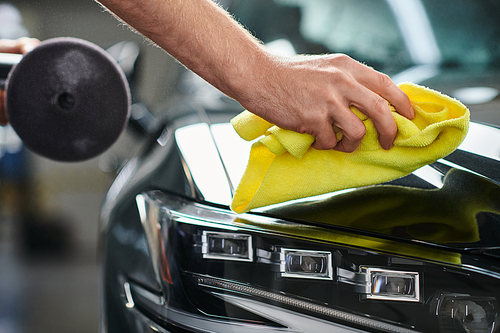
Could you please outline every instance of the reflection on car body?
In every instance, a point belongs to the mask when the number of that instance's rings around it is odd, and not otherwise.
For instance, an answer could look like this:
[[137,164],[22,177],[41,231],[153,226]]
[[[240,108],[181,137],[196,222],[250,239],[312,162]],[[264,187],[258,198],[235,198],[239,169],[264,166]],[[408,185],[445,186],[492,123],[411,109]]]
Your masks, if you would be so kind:
[[[168,111],[170,117],[159,139],[154,136],[152,147],[145,155],[131,160],[123,169],[109,191],[101,213],[104,248],[104,319],[102,328],[110,332],[376,332],[497,332],[499,323],[500,243],[497,236],[500,232],[500,128],[476,122],[472,123],[467,138],[454,153],[405,177],[384,184],[341,191],[266,207],[241,215],[231,212],[228,206],[248,159],[249,144],[237,137],[228,122],[242,108],[187,72],[179,86],[188,88],[183,99]],[[272,47],[286,53],[343,52],[393,76],[394,80],[410,80],[464,99],[476,121],[498,116],[500,28],[497,18],[500,5],[487,1],[345,1],[309,0],[243,1],[230,1],[229,8],[241,22],[266,43],[277,41]]]

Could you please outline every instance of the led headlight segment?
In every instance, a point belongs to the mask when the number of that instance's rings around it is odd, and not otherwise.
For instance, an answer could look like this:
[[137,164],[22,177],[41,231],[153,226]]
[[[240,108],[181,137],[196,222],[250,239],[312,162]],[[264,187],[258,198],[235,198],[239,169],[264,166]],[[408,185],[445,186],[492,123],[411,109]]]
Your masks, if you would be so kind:
[[215,232],[203,231],[202,238],[202,248],[203,258],[228,260],[243,261],[253,261],[253,254],[252,239],[251,235],[235,233]]
[[307,278],[332,280],[333,276],[332,271],[332,263],[331,252],[323,251],[302,250],[281,248],[281,260],[280,269],[282,277]]
[[397,271],[375,268],[366,268],[366,272],[370,291],[365,297],[369,299],[420,302],[420,280],[418,272],[413,272]]
[[499,315],[499,306],[495,297],[476,297],[465,294],[446,293],[440,295],[436,304],[436,314],[438,318],[440,332],[450,333],[455,332],[495,332],[500,322]]

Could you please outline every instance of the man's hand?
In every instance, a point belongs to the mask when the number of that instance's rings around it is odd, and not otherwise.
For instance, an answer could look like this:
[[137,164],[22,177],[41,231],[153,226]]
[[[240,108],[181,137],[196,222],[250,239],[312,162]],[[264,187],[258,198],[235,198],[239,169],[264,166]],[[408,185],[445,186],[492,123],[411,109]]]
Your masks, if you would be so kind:
[[[238,101],[248,110],[280,127],[315,136],[314,147],[318,149],[335,149],[346,152],[353,152],[359,144],[366,130],[362,122],[348,107],[355,106],[373,120],[380,137],[381,146],[387,150],[391,147],[397,131],[395,122],[385,99],[391,103],[399,113],[409,118],[413,118],[413,110],[407,96],[386,76],[344,55],[304,56],[285,58],[270,54],[249,32],[244,29],[224,10],[210,0],[201,1],[197,0],[98,0],[116,15],[153,41],[190,69],[227,95]],[[343,134],[342,140],[337,143],[333,126],[339,127]]]
[[[390,149],[397,133],[397,127],[389,108],[387,100],[393,105],[399,113],[411,120],[414,116],[414,111],[406,94],[395,85],[389,77],[366,66],[345,55],[327,55],[325,56],[300,56],[289,58],[271,58],[270,65],[264,67],[265,61],[260,61],[262,72],[254,71],[254,75],[246,78],[246,84],[237,98],[248,110],[281,127],[301,133],[307,133],[317,137],[313,147],[317,149],[334,149],[345,152],[353,152],[360,143],[366,131],[365,124],[348,108],[353,105],[372,120],[378,132],[381,146],[385,149]],[[333,125],[342,130],[343,138],[338,143],[334,132]]]
[[[16,40],[0,39],[0,53],[7,53],[26,54],[37,46],[40,42],[39,40],[31,38],[21,38]],[[6,96],[4,91],[0,89],[0,125],[4,125],[8,124],[8,119],[5,106],[5,102]]]
[[5,39],[0,39],[0,53],[8,53],[25,54],[32,50],[39,45],[40,41],[34,38],[23,37],[15,40]]

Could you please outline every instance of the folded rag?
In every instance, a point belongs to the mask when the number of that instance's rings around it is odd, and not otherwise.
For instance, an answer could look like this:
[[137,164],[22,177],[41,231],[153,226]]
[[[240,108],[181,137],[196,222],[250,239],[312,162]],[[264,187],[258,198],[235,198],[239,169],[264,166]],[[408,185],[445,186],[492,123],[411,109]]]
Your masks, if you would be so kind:
[[[393,147],[389,150],[383,150],[378,141],[378,134],[371,120],[353,106],[351,110],[365,123],[366,133],[359,146],[354,153],[345,153],[332,150],[317,150],[311,147],[315,139],[312,135],[298,133],[280,128],[247,111],[233,118],[231,122],[237,133],[244,139],[249,141],[262,137],[252,145],[247,167],[235,192],[231,206],[232,211],[243,213],[255,208],[344,189],[377,184],[402,177],[453,152],[460,144],[467,134],[470,114],[468,109],[459,101],[431,89],[410,83],[403,83],[398,86],[409,96],[415,111],[415,118],[410,120],[400,115],[391,107],[398,131]],[[338,140],[341,134],[337,132]]]

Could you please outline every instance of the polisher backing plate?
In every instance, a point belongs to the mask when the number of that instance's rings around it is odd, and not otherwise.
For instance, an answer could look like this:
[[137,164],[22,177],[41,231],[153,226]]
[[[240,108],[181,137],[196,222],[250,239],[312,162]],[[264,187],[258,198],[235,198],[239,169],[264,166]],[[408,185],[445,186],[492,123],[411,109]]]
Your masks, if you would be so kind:
[[38,154],[57,161],[80,161],[89,159],[102,153],[116,141],[122,132],[128,120],[130,109],[130,91],[125,75],[114,59],[102,49],[94,44],[80,39],[63,37],[46,40],[25,56],[11,71],[7,80],[7,92],[6,105],[10,123],[24,143],[28,148]]

